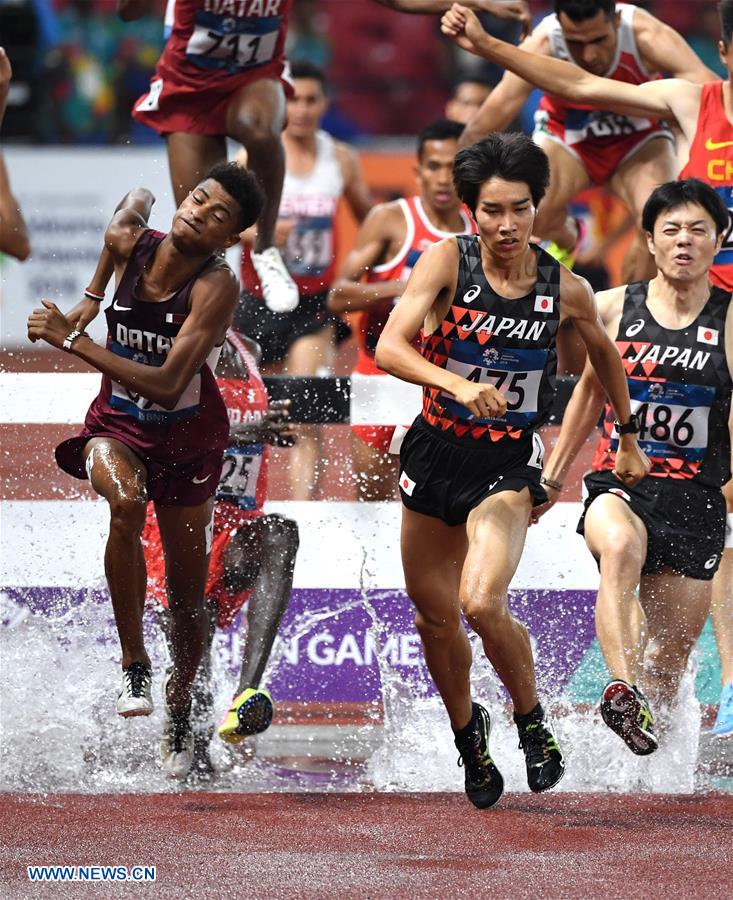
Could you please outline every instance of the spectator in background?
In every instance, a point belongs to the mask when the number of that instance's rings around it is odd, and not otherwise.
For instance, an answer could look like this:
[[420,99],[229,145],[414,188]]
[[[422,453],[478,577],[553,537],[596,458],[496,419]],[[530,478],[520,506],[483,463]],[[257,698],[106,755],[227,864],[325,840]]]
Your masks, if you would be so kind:
[[[27,228],[19,206],[11,192],[7,173],[2,153],[0,153],[0,253],[6,253],[22,261],[30,255],[31,249]],[[0,127],[4,116],[12,73],[10,62],[4,48],[0,46]]]
[[328,33],[329,20],[319,0],[296,0],[291,15],[286,44],[286,55],[288,59],[306,60],[324,70],[328,68],[331,58],[331,45]]
[[[262,346],[264,366],[292,376],[310,376],[333,371],[336,345],[350,333],[341,318],[326,311],[326,298],[335,274],[335,238],[334,221],[339,200],[343,197],[358,222],[363,221],[371,206],[371,198],[354,151],[321,130],[320,124],[328,105],[323,71],[309,62],[293,62],[291,70],[294,92],[287,102],[287,124],[282,137],[285,155],[286,170],[274,241],[298,288],[300,300],[295,311],[277,314],[270,311],[262,298],[261,286],[251,261],[251,248],[256,228],[245,234],[242,273],[243,294],[236,320],[237,328],[257,341]],[[291,452],[290,467],[291,497],[297,500],[311,500],[318,478],[317,468],[321,455],[321,427],[309,425],[298,428],[298,441]],[[246,163],[246,151],[242,151],[237,160]]]

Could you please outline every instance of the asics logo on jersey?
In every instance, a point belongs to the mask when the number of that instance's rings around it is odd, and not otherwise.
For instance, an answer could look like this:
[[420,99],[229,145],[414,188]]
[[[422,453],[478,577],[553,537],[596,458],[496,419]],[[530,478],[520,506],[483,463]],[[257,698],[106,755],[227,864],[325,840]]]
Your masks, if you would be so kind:
[[631,337],[635,335],[640,332],[643,328],[645,324],[644,319],[638,319],[628,326],[626,330],[626,336]]
[[726,147],[733,146],[733,140],[729,141],[717,142],[712,141],[712,139],[708,138],[705,144],[705,148],[710,151],[714,151]]
[[716,554],[709,559],[705,562],[704,567],[707,571],[708,570],[712,569],[716,564],[718,560],[718,555]]
[[481,291],[481,287],[477,285],[473,285],[463,294],[463,301],[466,303],[470,303],[478,297]]
[[128,307],[120,306],[116,297],[113,303],[113,309],[114,309],[118,311],[130,311],[131,307]]

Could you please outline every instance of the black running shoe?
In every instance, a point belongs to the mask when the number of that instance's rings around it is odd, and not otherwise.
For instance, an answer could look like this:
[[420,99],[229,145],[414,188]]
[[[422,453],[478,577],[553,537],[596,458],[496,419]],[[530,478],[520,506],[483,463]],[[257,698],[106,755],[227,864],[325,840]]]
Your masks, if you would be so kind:
[[544,714],[540,713],[536,720],[519,725],[519,746],[524,752],[526,764],[528,785],[532,791],[537,793],[546,791],[554,787],[564,775],[565,767],[562,753],[554,737],[547,726]]
[[649,755],[658,748],[658,742],[654,732],[654,718],[646,699],[638,687],[632,686],[621,680],[613,680],[606,685],[600,703],[600,711],[605,724],[613,731],[619,735],[633,753],[637,755]]
[[468,799],[478,808],[489,808],[497,803],[503,793],[504,785],[503,777],[495,765],[489,753],[490,719],[487,709],[473,702],[473,722],[475,726],[470,736],[463,743],[455,742],[460,754],[457,764],[465,768],[465,789]]

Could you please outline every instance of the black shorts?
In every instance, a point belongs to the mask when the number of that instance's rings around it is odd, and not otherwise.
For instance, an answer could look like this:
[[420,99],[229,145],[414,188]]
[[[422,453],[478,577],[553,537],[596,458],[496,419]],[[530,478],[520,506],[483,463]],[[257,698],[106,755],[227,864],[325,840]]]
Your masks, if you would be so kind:
[[726,535],[726,504],[722,491],[692,482],[659,477],[647,477],[634,487],[626,487],[609,471],[590,472],[584,478],[587,494],[584,511],[577,527],[578,534],[584,535],[584,519],[590,504],[600,495],[611,492],[623,499],[642,521],[647,531],[647,555],[641,574],[653,574],[666,567],[681,575],[704,581],[712,579],[721,561]]
[[546,502],[548,497],[540,482],[543,459],[543,445],[536,432],[530,432],[517,439],[506,437],[498,442],[477,442],[479,446],[467,444],[465,440],[437,430],[418,416],[405,437],[400,452],[400,491],[403,504],[413,511],[439,518],[451,526],[465,523],[470,512],[487,497],[508,490],[517,492],[529,487],[534,506]]
[[318,332],[330,325],[334,325],[337,345],[349,337],[352,331],[347,323],[339,317],[328,311],[326,302],[328,291],[312,295],[301,295],[299,305],[294,311],[287,313],[272,313],[262,299],[246,292],[242,293],[234,318],[234,326],[236,330],[256,340],[262,348],[262,364],[269,364],[281,361],[286,357],[291,346],[300,337]]

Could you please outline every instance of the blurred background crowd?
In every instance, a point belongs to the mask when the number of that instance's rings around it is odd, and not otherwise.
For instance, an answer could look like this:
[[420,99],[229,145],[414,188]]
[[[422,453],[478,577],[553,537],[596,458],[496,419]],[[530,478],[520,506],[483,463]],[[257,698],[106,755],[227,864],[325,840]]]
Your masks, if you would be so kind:
[[[160,140],[153,132],[131,120],[130,109],[135,99],[144,93],[163,44],[163,0],[154,14],[130,23],[122,23],[115,14],[115,0],[0,0],[0,43],[8,50],[14,74],[3,133],[4,141],[73,144],[143,144]],[[439,17],[394,15],[387,8],[357,0],[295,0],[288,41],[289,58],[310,61],[326,70],[333,100],[323,127],[341,139],[363,143],[415,134],[429,121],[441,115],[453,83],[467,73],[496,83],[502,73],[478,58],[464,53],[439,34]],[[708,66],[724,75],[717,53],[719,29],[715,5],[705,0],[651,0],[640,4],[681,32]],[[485,17],[490,30],[510,40],[517,38],[515,26]],[[532,14],[537,20],[549,11],[550,3],[531,0]],[[533,106],[529,103],[519,126],[531,132]]]

